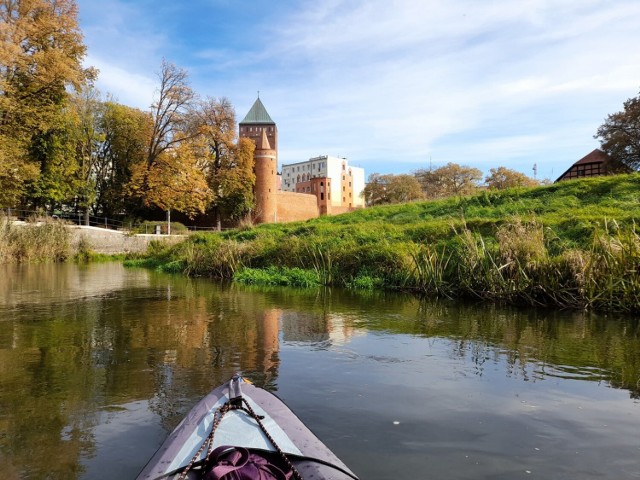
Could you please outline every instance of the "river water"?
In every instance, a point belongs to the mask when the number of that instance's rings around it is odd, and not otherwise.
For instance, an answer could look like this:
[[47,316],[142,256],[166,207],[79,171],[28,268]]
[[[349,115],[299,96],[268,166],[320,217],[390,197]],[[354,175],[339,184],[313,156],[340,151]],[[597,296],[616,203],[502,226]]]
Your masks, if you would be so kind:
[[4,478],[49,479],[133,479],[173,427],[202,396],[239,370],[257,384],[276,392],[320,438],[363,479],[640,479],[640,330],[637,318],[428,301],[405,295],[318,290],[259,289],[170,276],[110,263],[90,265],[0,266],[0,456]]

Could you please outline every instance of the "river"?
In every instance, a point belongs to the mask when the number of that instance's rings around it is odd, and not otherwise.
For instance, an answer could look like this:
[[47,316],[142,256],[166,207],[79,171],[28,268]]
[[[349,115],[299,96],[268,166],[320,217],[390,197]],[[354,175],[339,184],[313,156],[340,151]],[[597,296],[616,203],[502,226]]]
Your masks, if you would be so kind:
[[401,479],[640,479],[640,329],[637,319],[620,316],[524,309],[424,300],[401,294],[253,288],[124,268],[118,263],[85,265],[0,266],[0,453],[4,478],[47,479],[133,479],[173,427],[202,396],[239,370],[255,383],[276,392],[331,449],[364,480]]

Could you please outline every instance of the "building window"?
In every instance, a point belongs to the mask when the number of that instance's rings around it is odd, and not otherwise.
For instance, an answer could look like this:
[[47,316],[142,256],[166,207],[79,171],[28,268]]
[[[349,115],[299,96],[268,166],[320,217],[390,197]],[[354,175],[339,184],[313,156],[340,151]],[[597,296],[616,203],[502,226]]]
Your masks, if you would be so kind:
[[321,193],[320,195],[320,199],[323,200],[324,200],[324,193]]
[[351,182],[348,183],[349,187],[353,186],[352,185]]

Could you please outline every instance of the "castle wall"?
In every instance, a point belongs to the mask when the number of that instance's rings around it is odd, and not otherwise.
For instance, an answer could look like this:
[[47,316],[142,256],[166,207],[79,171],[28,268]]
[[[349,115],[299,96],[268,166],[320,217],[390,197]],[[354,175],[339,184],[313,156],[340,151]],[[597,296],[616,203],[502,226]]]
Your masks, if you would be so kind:
[[280,191],[276,193],[277,211],[277,223],[281,223],[306,220],[319,217],[319,211],[317,203],[317,199],[315,195],[309,194],[297,193]]

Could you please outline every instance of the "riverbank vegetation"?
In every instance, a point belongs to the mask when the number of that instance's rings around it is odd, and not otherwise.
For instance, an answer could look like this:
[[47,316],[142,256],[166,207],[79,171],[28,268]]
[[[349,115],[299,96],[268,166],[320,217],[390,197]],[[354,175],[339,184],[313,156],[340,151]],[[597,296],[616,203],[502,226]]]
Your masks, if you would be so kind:
[[125,261],[125,254],[103,254],[93,251],[91,243],[82,235],[73,242],[73,236],[68,224],[64,221],[44,216],[31,216],[24,222],[16,222],[14,218],[0,215],[0,263],[51,263],[73,261],[80,263],[115,261]]
[[565,182],[543,187],[484,191],[473,196],[371,208],[348,214],[289,224],[273,224],[218,233],[197,234],[182,243],[167,247],[157,245],[144,257],[129,264],[153,266],[162,270],[253,283],[283,284],[273,278],[304,270],[310,283],[353,288],[408,290],[427,295],[446,297],[468,297],[504,301],[511,303],[620,311],[640,311],[640,233],[635,225],[640,213],[638,201],[640,176],[633,174]]
[[70,243],[70,235],[69,231],[62,222],[44,218],[40,219],[33,218],[23,225],[17,225],[8,218],[0,215],[0,263],[13,262],[30,262],[34,263],[47,262],[59,262],[64,261],[72,257],[72,249]]

